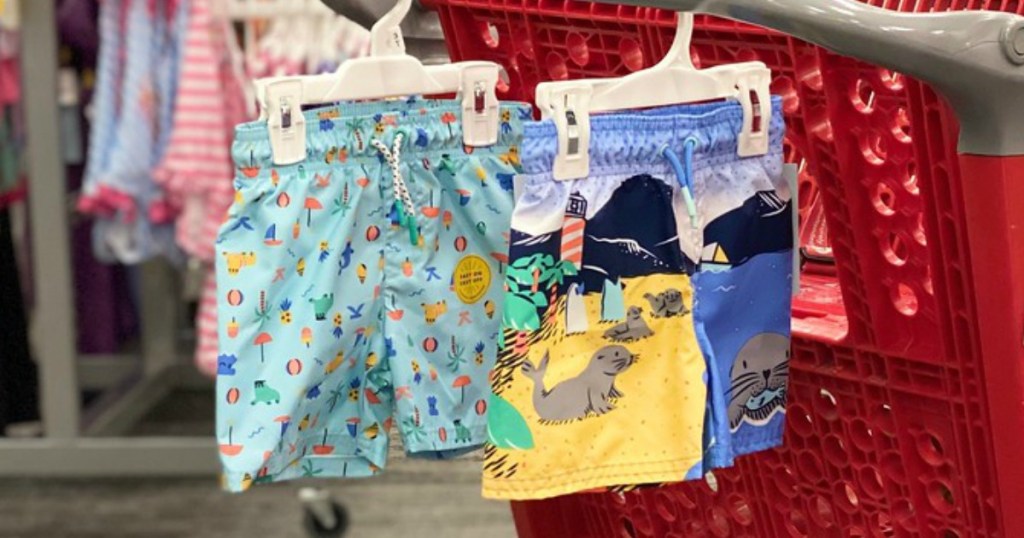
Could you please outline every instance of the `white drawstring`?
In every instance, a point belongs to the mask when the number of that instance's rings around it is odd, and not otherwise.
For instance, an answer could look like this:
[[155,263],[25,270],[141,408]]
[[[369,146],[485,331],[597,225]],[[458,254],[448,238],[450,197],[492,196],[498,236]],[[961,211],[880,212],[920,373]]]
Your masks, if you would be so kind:
[[416,209],[407,185],[401,172],[400,167],[401,146],[404,138],[402,132],[395,135],[393,149],[389,150],[385,144],[375,138],[371,143],[385,158],[392,172],[396,202],[399,206],[399,213],[400,223],[408,228],[410,232],[410,239],[414,245],[418,244],[418,226],[416,220]]

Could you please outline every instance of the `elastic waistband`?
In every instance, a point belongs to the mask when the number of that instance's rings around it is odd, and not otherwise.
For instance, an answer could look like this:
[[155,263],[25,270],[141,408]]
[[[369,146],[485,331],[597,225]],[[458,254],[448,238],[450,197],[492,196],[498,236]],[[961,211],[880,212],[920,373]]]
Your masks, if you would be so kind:
[[[592,175],[606,173],[621,173],[633,168],[649,166],[663,167],[667,165],[663,154],[666,147],[681,152],[686,140],[692,138],[697,140],[693,166],[698,167],[725,161],[739,159],[737,143],[743,120],[742,106],[737,101],[723,101],[714,103],[681,105],[601,115],[591,117],[590,161]],[[521,153],[525,175],[544,176],[551,174],[558,149],[557,128],[552,120],[526,123]],[[772,120],[769,126],[769,155],[776,155],[782,152],[782,142],[785,132],[781,97],[772,97]]]
[[[307,133],[307,152],[311,160],[325,159],[329,162],[343,162],[365,158],[378,161],[378,152],[371,141],[379,140],[391,148],[398,132],[403,135],[402,154],[440,153],[464,149],[463,140],[461,100],[413,99],[341,104],[321,107],[304,111]],[[234,153],[237,162],[259,165],[269,164],[271,159],[268,129],[265,121],[255,121],[238,125],[235,130]],[[523,131],[523,122],[532,119],[532,110],[529,104],[505,102],[501,105],[498,147],[506,147],[520,143]]]

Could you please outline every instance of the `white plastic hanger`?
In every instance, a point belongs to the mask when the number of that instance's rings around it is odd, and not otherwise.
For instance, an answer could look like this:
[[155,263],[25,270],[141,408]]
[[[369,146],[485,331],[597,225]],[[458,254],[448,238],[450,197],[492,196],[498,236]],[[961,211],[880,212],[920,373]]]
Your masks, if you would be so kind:
[[744,115],[743,129],[739,135],[739,156],[764,155],[768,149],[768,130],[772,112],[770,93],[771,72],[763,62],[746,62],[699,70],[692,63],[690,48],[693,26],[693,14],[679,12],[677,33],[672,46],[665,59],[655,66],[617,79],[590,79],[543,83],[537,86],[536,101],[544,118],[554,120],[558,129],[559,149],[554,165],[553,176],[558,180],[573,180],[587,177],[589,173],[590,116],[593,114],[733,98],[742,104]]
[[399,0],[394,8],[377,22],[371,31],[371,56],[345,61],[334,74],[293,77],[277,77],[256,81],[261,118],[267,118],[275,164],[294,164],[306,158],[306,128],[301,106],[347,101],[371,100],[418,95],[460,94],[462,98],[464,144],[471,146],[488,146],[497,142],[499,125],[498,103],[496,89],[501,67],[493,62],[465,62],[436,66],[425,66],[416,58],[406,53],[400,24],[411,8],[412,0]]

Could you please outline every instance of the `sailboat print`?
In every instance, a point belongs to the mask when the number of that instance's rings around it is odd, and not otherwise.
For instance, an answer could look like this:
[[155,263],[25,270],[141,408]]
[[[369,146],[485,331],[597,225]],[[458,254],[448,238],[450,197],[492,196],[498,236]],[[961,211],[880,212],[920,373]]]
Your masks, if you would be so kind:
[[580,284],[574,283],[570,285],[567,297],[566,320],[565,319],[566,335],[570,335],[579,334],[587,332],[589,325],[587,314],[587,310],[582,288]]
[[276,224],[271,224],[268,228],[265,234],[264,243],[268,246],[276,246],[280,245],[284,242],[276,238]]
[[626,315],[624,295],[620,280],[613,282],[609,280],[605,280],[602,296],[602,322],[619,322],[624,320]]
[[729,258],[718,242],[705,246],[702,256],[701,265],[701,270],[712,272],[723,272],[732,268]]

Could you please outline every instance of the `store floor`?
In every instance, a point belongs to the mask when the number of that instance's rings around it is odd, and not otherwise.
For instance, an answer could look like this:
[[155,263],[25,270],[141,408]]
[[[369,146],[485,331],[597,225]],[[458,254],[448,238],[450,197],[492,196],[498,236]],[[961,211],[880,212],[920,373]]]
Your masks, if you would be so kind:
[[[63,480],[0,479],[0,538],[183,538],[187,537],[240,538],[305,538],[302,523],[303,512],[296,495],[300,485],[314,484],[326,488],[348,509],[352,522],[347,538],[489,537],[493,538],[515,537],[515,532],[508,504],[483,500],[480,496],[480,455],[449,462],[425,462],[401,458],[401,450],[393,450],[388,470],[376,478],[354,481],[321,481],[259,486],[242,495],[221,494],[214,478]],[[203,414],[208,395],[195,393],[175,396],[174,403],[160,406],[139,427],[147,434],[212,432],[212,422],[194,418]]]

